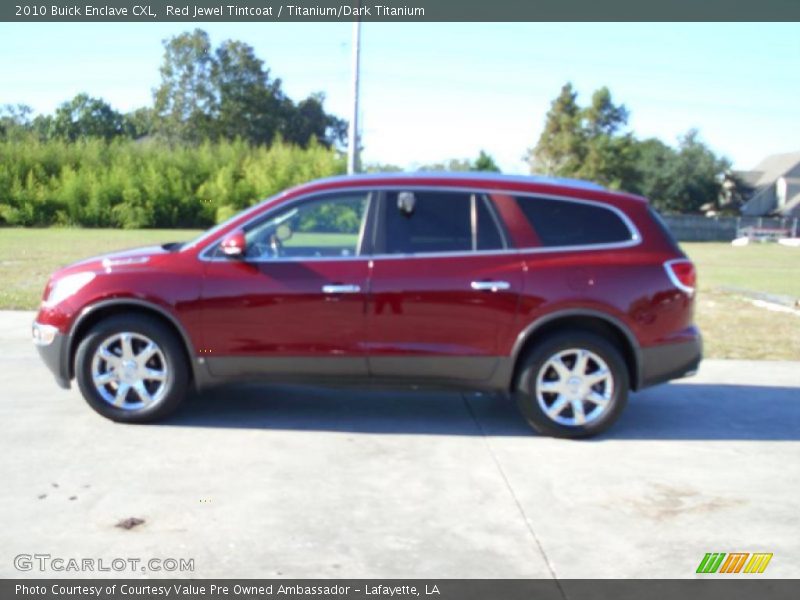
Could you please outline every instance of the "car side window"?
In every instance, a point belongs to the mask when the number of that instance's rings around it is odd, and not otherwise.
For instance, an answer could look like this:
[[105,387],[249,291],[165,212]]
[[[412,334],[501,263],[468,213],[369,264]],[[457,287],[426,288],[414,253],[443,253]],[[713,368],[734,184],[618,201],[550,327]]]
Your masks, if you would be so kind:
[[533,197],[517,197],[516,201],[520,208],[540,239],[542,246],[549,247],[578,246],[626,242],[633,238],[632,231],[615,211],[599,205],[580,202]]
[[352,192],[345,194],[337,194],[303,201],[272,214],[266,219],[245,229],[248,259],[292,258],[351,257],[358,254],[360,235],[365,217],[369,194],[365,192]]
[[377,251],[390,254],[407,254],[457,252],[466,252],[478,250],[489,250],[504,247],[504,242],[493,216],[481,195],[458,192],[414,191],[391,191],[386,193],[386,200],[384,205],[383,230],[378,238]]

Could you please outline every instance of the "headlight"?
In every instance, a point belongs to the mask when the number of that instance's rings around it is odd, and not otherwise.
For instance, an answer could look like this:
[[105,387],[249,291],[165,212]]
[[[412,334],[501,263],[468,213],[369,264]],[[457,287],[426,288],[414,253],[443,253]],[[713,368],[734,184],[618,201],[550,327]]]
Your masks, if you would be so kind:
[[53,284],[47,297],[43,303],[47,307],[51,307],[55,306],[76,293],[95,278],[95,273],[89,272],[82,272],[65,276],[59,279]]

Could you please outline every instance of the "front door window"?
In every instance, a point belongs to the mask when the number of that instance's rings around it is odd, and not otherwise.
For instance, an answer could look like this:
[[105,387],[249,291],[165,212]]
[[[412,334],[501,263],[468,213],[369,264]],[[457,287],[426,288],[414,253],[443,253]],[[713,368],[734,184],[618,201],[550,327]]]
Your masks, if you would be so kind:
[[306,201],[287,208],[246,229],[247,260],[267,260],[273,258],[307,259],[322,258],[346,258],[358,255],[368,196],[367,192],[355,192],[343,195],[334,195]]

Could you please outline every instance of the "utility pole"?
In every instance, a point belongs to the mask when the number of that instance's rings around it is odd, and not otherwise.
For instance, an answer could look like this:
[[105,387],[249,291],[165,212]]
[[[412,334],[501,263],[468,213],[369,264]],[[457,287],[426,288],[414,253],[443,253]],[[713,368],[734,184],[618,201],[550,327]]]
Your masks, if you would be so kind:
[[352,92],[353,96],[352,113],[349,124],[348,139],[347,173],[350,175],[354,174],[358,168],[358,148],[359,144],[358,129],[359,97],[360,46],[360,19],[356,18],[353,23],[352,44],[352,67],[353,73]]

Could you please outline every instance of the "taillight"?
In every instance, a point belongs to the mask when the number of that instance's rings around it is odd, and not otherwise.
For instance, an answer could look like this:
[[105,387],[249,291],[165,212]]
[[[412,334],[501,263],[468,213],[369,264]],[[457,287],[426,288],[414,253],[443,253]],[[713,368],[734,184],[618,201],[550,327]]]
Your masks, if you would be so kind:
[[689,259],[677,259],[664,262],[664,266],[668,276],[675,286],[689,295],[693,295],[696,285],[696,270],[694,265]]

